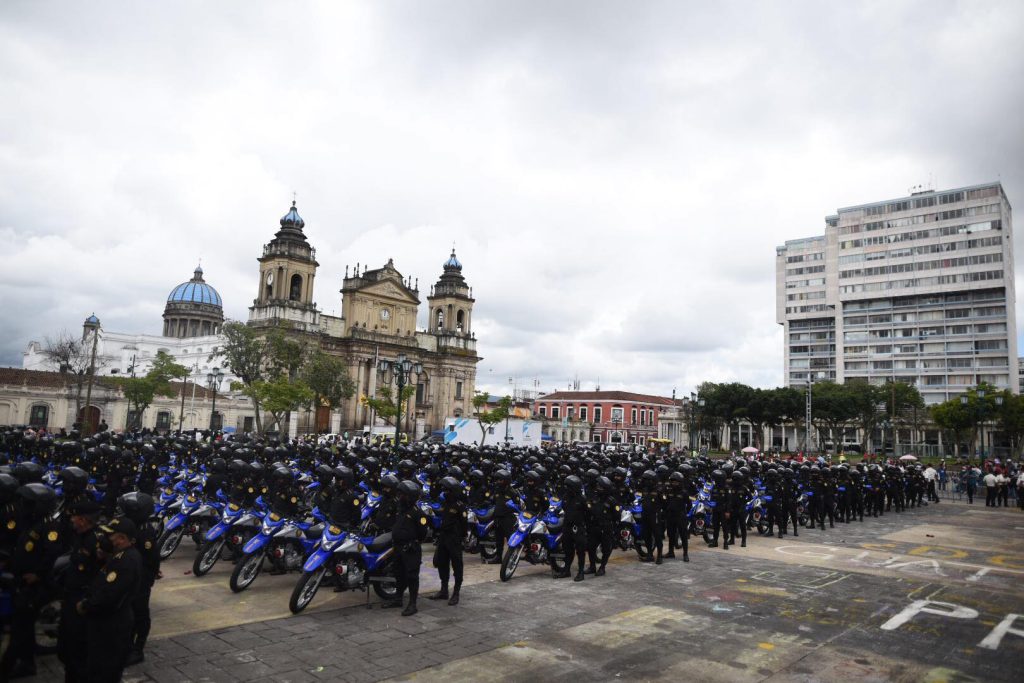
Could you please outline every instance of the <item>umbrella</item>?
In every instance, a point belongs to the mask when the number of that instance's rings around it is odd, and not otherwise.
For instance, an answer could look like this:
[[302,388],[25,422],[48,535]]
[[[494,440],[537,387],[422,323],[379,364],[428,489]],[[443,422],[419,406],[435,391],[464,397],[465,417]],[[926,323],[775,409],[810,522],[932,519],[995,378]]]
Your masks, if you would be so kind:
[[902,461],[916,461],[917,457],[911,454],[907,454],[905,455],[900,457],[899,460]]
[[759,449],[755,447],[751,446],[749,446],[742,449],[742,452],[747,453],[759,453]]

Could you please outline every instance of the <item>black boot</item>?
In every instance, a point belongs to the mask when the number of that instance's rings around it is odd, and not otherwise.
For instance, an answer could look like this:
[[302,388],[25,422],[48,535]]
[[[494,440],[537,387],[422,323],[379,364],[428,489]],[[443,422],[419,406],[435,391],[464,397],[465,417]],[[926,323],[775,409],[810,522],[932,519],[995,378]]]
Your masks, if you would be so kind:
[[688,552],[684,552],[683,557],[683,562],[687,563],[691,560],[689,560]]
[[582,572],[585,574],[595,574],[596,572],[596,568],[594,564],[590,564],[587,568],[587,569]]
[[601,577],[605,575],[605,565],[603,564],[596,570],[595,575],[597,577]]
[[141,663],[144,661],[144,654],[142,649],[138,647],[133,647],[128,656],[125,662],[125,666],[129,666]]
[[449,606],[455,606],[459,604],[460,592],[460,586],[457,585],[454,589],[452,593],[451,597],[448,602]]

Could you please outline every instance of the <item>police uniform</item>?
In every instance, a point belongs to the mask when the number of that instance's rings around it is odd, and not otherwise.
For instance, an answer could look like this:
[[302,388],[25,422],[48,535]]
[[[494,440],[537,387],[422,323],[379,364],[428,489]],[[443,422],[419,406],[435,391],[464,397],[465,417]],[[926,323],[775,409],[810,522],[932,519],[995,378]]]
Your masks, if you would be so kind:
[[145,646],[151,626],[150,603],[152,588],[159,573],[161,561],[157,542],[158,534],[154,526],[148,523],[139,526],[136,538],[135,548],[139,553],[141,564],[141,576],[139,589],[132,603],[134,619],[132,641],[133,658],[137,661],[141,661],[141,656]]
[[[77,604],[78,612],[86,617],[87,635],[86,680],[97,683],[117,683],[120,679],[130,650],[134,618],[132,604],[142,582],[142,560],[136,548],[132,546],[108,556],[102,568],[97,574],[84,599]],[[100,527],[104,530],[111,527]]]
[[441,514],[442,518],[433,559],[433,565],[437,569],[442,587],[438,594],[431,596],[431,599],[448,599],[448,588],[450,571],[454,578],[454,586],[450,604],[458,604],[460,591],[463,580],[463,543],[467,529],[467,514],[466,501],[463,496],[446,492],[442,503]]
[[422,552],[420,544],[426,539],[429,521],[417,507],[414,505],[399,512],[396,516],[392,533],[396,564],[396,579],[397,597],[388,606],[397,607],[401,606],[402,594],[408,589],[410,597],[409,606],[405,612],[415,613],[419,586],[419,574],[422,561]]
[[[98,554],[98,538],[94,528],[81,533],[75,533],[71,538],[68,568],[64,577],[64,591],[58,635],[58,657],[65,667],[65,682],[84,681],[87,650],[87,625],[84,616],[77,611],[76,604],[84,598],[100,569],[101,563]],[[93,514],[99,511],[99,505],[93,502],[79,504],[69,509],[71,514]]]

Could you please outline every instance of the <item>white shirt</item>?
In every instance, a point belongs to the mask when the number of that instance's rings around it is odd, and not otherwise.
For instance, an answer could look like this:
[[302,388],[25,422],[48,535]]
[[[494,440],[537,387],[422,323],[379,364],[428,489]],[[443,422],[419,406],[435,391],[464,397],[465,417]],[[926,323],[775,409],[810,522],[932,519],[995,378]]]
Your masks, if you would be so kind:
[[937,473],[935,469],[930,466],[925,469],[923,475],[926,481],[932,481],[936,479]]
[[995,487],[997,484],[997,479],[995,475],[990,472],[984,476],[983,481],[986,487]]

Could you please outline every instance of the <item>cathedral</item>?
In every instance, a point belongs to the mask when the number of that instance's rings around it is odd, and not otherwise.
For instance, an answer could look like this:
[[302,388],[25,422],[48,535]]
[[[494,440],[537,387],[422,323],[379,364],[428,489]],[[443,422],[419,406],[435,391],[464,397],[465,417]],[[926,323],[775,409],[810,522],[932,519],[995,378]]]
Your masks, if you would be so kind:
[[264,246],[260,257],[257,295],[249,309],[248,325],[258,328],[280,327],[344,360],[357,387],[355,398],[345,401],[338,416],[332,416],[330,407],[320,407],[315,416],[315,431],[330,431],[337,423],[342,431],[361,430],[370,425],[373,417],[359,399],[363,396],[374,397],[385,384],[394,387],[392,374],[381,361],[395,361],[400,355],[421,366],[421,372],[408,380],[416,388],[407,410],[403,411],[402,430],[417,438],[444,427],[445,418],[471,414],[477,366],[476,340],[472,328],[473,297],[454,249],[442,268],[442,273],[426,298],[428,310],[426,330],[416,329],[421,300],[418,280],[402,275],[391,259],[375,270],[361,264],[346,268],[341,288],[341,317],[321,313],[313,302],[313,289],[318,267],[315,248],[309,244],[304,232],[305,223],[293,203],[272,240]]
[[[472,328],[473,297],[453,248],[427,298],[426,329],[416,328],[421,303],[418,280],[404,276],[390,259],[377,270],[364,266],[346,267],[341,286],[341,317],[323,314],[312,301],[318,263],[304,232],[305,223],[293,202],[273,238],[261,249],[256,296],[249,311],[247,324],[257,329],[278,328],[345,361],[357,392],[339,406],[322,406],[313,411],[290,415],[281,430],[291,433],[334,432],[391,431],[359,399],[378,396],[378,389],[388,384],[396,394],[390,363],[401,355],[420,367],[420,372],[408,378],[415,391],[407,406],[403,406],[402,431],[417,439],[443,428],[446,418],[471,414],[477,366],[476,341]],[[190,394],[177,410],[173,405],[154,407],[141,420],[143,426],[159,429],[202,427],[213,422],[228,432],[253,430],[253,408],[246,398],[227,389],[235,379],[218,351],[225,341],[221,329],[225,320],[221,295],[204,278],[203,268],[196,266],[191,279],[175,286],[166,299],[161,335],[116,332],[102,328],[96,316],[90,316],[83,326],[83,341],[96,337],[99,377],[145,373],[158,352],[166,352],[189,369]],[[24,389],[8,401],[0,381],[0,424],[21,422],[50,427],[69,427],[76,418],[63,389],[45,400],[31,384],[58,373],[49,365],[40,342],[32,341],[23,355],[23,370],[36,374],[11,380]],[[94,423],[104,418],[113,426],[127,421],[127,406],[117,391],[104,391],[102,399],[93,399]],[[204,383],[218,368],[225,373],[219,387],[223,393],[214,410]]]

